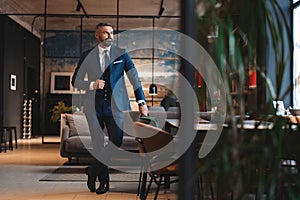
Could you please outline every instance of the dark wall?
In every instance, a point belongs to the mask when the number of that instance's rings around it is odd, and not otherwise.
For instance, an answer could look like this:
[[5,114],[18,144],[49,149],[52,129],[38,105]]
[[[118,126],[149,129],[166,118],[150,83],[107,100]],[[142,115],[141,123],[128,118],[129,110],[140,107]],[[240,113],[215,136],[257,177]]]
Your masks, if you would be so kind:
[[4,50],[2,46],[3,46],[4,42],[4,29],[2,23],[3,25],[3,17],[0,17],[0,84],[1,82],[0,87],[0,126],[3,126],[3,94],[3,87],[2,87],[4,82],[3,81],[3,56]]
[[33,101],[32,116],[33,120],[32,121],[32,134],[35,135],[41,134],[40,127],[40,121],[41,123],[40,116],[40,40],[29,32],[25,32],[24,47],[25,60],[24,64],[25,68],[25,84],[24,82],[26,98],[31,100]]
[[[40,49],[39,48],[40,40],[35,36],[23,28],[18,24],[6,16],[0,16],[0,21],[1,33],[1,49],[0,60],[2,81],[1,88],[1,112],[3,112],[3,119],[1,119],[1,123],[5,126],[16,126],[19,137],[22,133],[23,102],[23,101],[28,95],[28,83],[31,78],[27,73],[29,68],[34,69],[34,74],[31,76],[37,77],[37,80],[33,80],[34,87],[39,88]],[[12,74],[16,75],[16,90],[10,90],[10,75]]]

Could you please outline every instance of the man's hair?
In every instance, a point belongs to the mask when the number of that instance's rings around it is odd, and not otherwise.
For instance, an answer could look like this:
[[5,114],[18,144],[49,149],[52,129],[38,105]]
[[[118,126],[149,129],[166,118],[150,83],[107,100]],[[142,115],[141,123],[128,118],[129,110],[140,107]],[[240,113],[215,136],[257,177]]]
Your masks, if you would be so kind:
[[102,22],[96,25],[96,29],[97,29],[104,26],[109,26],[113,28],[112,24],[107,22]]

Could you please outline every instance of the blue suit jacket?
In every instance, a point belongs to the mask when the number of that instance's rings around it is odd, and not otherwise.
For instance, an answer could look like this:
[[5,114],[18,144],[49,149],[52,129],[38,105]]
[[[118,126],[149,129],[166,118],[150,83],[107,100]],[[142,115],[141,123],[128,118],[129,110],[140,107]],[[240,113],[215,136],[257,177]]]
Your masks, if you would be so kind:
[[[142,88],[138,75],[137,71],[130,57],[126,51],[116,46],[112,45],[110,51],[110,82],[112,93],[112,99],[111,104],[113,112],[119,112],[130,109],[130,104],[128,95],[125,84],[124,75],[126,73],[129,80],[133,87],[136,101],[141,100],[146,100]],[[84,106],[85,111],[94,111],[95,107],[95,90],[89,90],[90,85],[91,81],[94,81],[102,76],[102,73],[100,69],[99,52],[98,46],[97,46],[85,52],[84,52],[79,61],[76,69],[72,78],[72,85],[78,89],[86,91]],[[87,79],[84,78],[87,74]]]

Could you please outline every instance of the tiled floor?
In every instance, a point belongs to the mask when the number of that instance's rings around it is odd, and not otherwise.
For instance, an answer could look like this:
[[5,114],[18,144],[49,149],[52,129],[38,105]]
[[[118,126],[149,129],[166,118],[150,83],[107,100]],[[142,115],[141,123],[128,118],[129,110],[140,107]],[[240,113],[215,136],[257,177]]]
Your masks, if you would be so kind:
[[[96,199],[115,200],[140,199],[136,196],[137,182],[115,182],[111,183],[111,190],[107,193],[103,195],[97,195],[94,193],[88,191],[85,182],[58,182],[52,181],[48,182],[38,181],[68,160],[59,156],[59,144],[42,144],[42,138],[34,138],[32,139],[18,139],[18,150],[14,147],[13,151],[7,151],[7,153],[0,153],[0,200],[51,200],[57,200],[61,199],[68,200],[83,200],[87,199],[91,200]],[[162,191],[158,199],[176,199],[176,194],[172,191]],[[153,193],[150,193],[147,199],[153,199]],[[49,138],[45,141],[57,140],[57,138]]]

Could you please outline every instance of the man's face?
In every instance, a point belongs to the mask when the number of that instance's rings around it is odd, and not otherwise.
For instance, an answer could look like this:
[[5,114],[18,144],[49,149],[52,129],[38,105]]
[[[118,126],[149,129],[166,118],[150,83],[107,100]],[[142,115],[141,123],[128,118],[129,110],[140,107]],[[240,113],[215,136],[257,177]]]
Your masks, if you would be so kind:
[[106,47],[110,46],[113,42],[113,28],[110,26],[104,26],[100,27],[96,30],[95,35],[96,38],[98,42],[101,46]]

